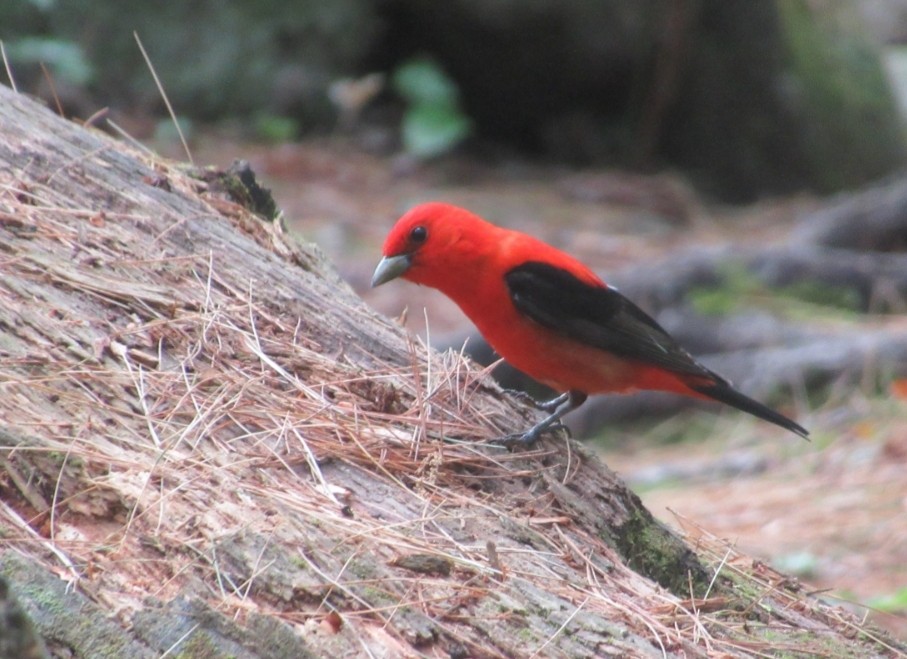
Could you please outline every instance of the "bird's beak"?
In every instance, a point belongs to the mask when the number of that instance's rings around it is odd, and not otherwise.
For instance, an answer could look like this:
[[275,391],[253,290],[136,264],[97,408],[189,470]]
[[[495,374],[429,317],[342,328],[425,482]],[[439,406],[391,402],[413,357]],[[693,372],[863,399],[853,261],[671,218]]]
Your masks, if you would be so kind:
[[376,287],[389,281],[401,276],[408,270],[411,265],[412,260],[409,254],[394,256],[386,256],[379,262],[374,272],[371,282],[371,287]]

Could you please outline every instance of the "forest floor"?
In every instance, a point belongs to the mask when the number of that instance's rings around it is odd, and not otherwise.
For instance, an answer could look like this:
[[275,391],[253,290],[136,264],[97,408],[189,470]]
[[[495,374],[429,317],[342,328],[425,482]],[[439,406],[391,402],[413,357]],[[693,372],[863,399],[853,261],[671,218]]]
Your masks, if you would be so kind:
[[[738,548],[796,577],[832,601],[849,607],[902,638],[907,638],[907,420],[907,397],[893,386],[879,393],[874,374],[867,373],[866,386],[833,389],[825,402],[797,419],[813,431],[813,442],[802,442],[767,424],[737,414],[695,410],[653,424],[605,429],[600,444],[604,460],[627,480],[656,516],[696,537],[698,529],[732,541]],[[469,325],[460,312],[437,292],[404,284],[369,291],[368,284],[384,235],[398,215],[420,200],[441,199],[466,206],[491,220],[530,232],[575,254],[604,274],[696,245],[782,243],[794,220],[823,202],[808,196],[769,200],[745,207],[723,207],[706,203],[680,179],[671,176],[641,177],[608,170],[582,173],[499,158],[492,165],[458,158],[421,166],[407,160],[370,155],[338,139],[274,146],[247,144],[211,135],[198,138],[192,148],[195,164],[226,167],[236,158],[247,159],[284,211],[288,225],[306,240],[318,243],[350,285],[379,311],[397,317],[407,307],[407,324],[423,337],[429,324],[432,340],[461,334]],[[162,154],[185,160],[175,145],[156,145]]]

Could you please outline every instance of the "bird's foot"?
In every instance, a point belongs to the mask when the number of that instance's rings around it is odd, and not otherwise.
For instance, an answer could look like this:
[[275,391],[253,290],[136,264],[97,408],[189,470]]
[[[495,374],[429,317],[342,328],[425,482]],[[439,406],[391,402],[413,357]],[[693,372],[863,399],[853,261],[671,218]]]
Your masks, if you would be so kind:
[[569,430],[560,422],[563,416],[583,403],[586,399],[586,394],[579,391],[571,390],[550,401],[543,402],[533,401],[536,406],[550,413],[547,417],[523,433],[512,434],[492,441],[497,444],[510,448],[517,446],[531,446],[546,432],[553,430],[565,429],[569,437]]
[[558,420],[554,422],[546,425],[544,423],[534,426],[527,431],[522,433],[515,433],[507,435],[491,440],[491,443],[502,446],[511,450],[517,447],[523,447],[528,448],[534,445],[544,433],[564,430],[571,437],[569,428]]

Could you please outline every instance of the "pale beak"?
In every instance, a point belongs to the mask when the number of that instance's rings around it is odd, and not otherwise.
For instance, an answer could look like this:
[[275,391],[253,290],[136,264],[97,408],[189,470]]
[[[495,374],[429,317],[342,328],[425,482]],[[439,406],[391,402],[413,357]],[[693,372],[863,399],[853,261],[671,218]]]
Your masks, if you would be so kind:
[[376,287],[389,281],[399,277],[405,273],[411,265],[412,260],[409,254],[384,257],[378,264],[374,272],[371,282],[371,287]]

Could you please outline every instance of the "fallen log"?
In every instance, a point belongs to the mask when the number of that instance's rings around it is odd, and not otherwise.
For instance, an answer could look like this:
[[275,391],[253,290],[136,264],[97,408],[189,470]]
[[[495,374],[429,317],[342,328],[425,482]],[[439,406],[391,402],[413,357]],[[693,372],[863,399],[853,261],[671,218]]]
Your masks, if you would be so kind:
[[[583,446],[562,437],[547,438],[536,450],[511,454],[483,441],[525,425],[534,413],[517,405],[457,354],[430,352],[371,310],[341,281],[316,247],[288,236],[279,217],[264,218],[246,207],[259,194],[245,167],[231,172],[200,171],[177,165],[61,119],[32,101],[0,86],[0,461],[0,523],[4,534],[0,576],[52,656],[157,656],[189,653],[251,657],[359,656],[705,656],[716,651],[739,656],[780,645],[819,653],[831,643],[862,655],[888,651],[896,643],[809,595],[781,574],[759,567],[715,538],[697,537],[695,549],[657,522],[616,476]],[[26,638],[18,647],[43,649]]]
[[791,237],[794,243],[815,245],[866,252],[907,252],[907,178],[900,174],[855,193],[841,194],[831,199],[821,208],[806,214],[800,220]]

